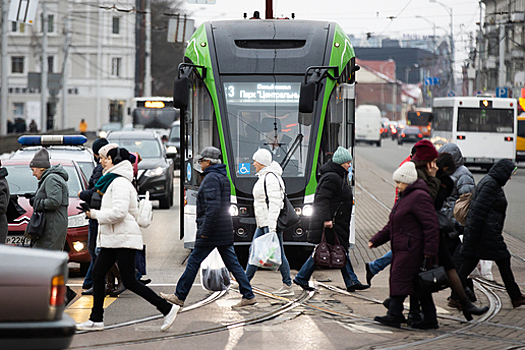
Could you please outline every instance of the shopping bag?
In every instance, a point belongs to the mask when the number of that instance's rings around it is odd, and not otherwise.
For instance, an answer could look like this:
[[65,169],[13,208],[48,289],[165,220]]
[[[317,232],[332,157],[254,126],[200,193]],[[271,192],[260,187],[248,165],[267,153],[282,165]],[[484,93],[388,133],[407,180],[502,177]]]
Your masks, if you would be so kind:
[[200,268],[201,282],[203,289],[210,291],[219,291],[228,290],[230,283],[230,277],[229,272],[226,267],[217,248],[215,248],[201,264]]
[[481,277],[488,280],[493,281],[494,279],[492,272],[492,261],[486,260],[480,260],[477,266],[476,267],[469,276],[469,278],[472,278]]
[[278,238],[276,232],[269,232],[253,240],[250,250],[249,264],[252,265],[273,270],[278,270],[282,262],[280,243]]

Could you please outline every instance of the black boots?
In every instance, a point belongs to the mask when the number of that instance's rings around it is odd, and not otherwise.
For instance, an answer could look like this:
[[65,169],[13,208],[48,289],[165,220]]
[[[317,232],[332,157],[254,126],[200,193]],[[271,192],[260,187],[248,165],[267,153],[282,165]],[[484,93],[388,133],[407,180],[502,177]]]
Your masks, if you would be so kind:
[[473,319],[471,315],[477,315],[477,316],[481,315],[485,313],[489,310],[488,306],[481,307],[481,308],[474,305],[469,299],[465,299],[465,300],[460,301],[462,307],[462,311],[467,321],[471,321]]

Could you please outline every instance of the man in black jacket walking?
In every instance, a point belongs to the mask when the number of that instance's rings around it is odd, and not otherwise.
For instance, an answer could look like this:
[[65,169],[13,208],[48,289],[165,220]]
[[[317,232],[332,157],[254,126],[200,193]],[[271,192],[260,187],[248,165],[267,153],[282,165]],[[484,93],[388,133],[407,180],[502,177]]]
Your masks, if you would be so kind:
[[204,177],[197,195],[197,229],[195,246],[188,259],[187,266],[183,274],[177,283],[175,294],[168,294],[160,293],[161,297],[174,304],[182,307],[195,279],[202,261],[216,248],[217,248],[227,269],[232,273],[239,285],[239,290],[243,297],[241,301],[232,307],[237,308],[256,304],[256,300],[249,282],[244,271],[239,262],[233,247],[233,225],[230,213],[231,195],[230,183],[226,171],[226,167],[220,160],[221,154],[220,150],[214,147],[205,147],[198,158]]

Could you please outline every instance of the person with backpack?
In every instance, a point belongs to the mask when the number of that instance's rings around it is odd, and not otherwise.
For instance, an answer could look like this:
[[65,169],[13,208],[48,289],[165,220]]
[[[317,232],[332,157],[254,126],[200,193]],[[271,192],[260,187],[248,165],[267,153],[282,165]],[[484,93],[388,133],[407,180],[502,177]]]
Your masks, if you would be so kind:
[[520,289],[515,281],[511,266],[511,255],[504,241],[503,234],[503,229],[508,203],[503,188],[518,169],[514,163],[507,159],[501,159],[491,167],[488,173],[478,184],[473,194],[467,216],[461,253],[465,260],[458,272],[464,286],[467,282],[467,278],[477,265],[480,259],[495,261],[497,265],[514,309],[525,304],[525,295],[521,293]]
[[[254,210],[257,226],[257,228],[253,236],[253,240],[267,233],[276,232],[279,239],[282,263],[279,268],[282,278],[283,286],[272,294],[283,296],[292,296],[294,293],[291,286],[292,282],[290,272],[290,266],[285,254],[283,246],[283,232],[277,232],[277,222],[280,212],[283,207],[285,188],[284,182],[281,177],[282,173],[282,169],[278,163],[272,160],[272,153],[266,149],[259,149],[252,156],[254,166],[257,172],[258,179],[253,188],[252,192],[254,199]],[[250,282],[257,271],[257,266],[248,264],[246,270],[246,276]]]
[[249,281],[236,256],[233,244],[234,240],[233,224],[230,212],[231,202],[231,193],[230,182],[227,176],[226,165],[221,163],[221,151],[215,147],[210,146],[204,148],[197,158],[203,173],[204,178],[199,188],[197,196],[197,229],[195,245],[188,259],[186,268],[176,285],[175,293],[171,294],[160,293],[160,296],[175,305],[182,307],[191,289],[201,264],[216,247],[226,267],[233,275],[239,286],[239,290],[243,297],[240,302],[231,308],[239,308],[253,305],[257,303]]
[[172,305],[158,295],[152,290],[137,280],[135,274],[135,256],[137,251],[143,249],[143,239],[141,230],[136,221],[138,210],[137,192],[131,183],[133,176],[132,166],[129,160],[129,152],[124,148],[120,148],[117,144],[111,143],[98,150],[104,168],[103,175],[94,187],[102,194],[101,208],[97,210],[89,208],[85,212],[88,218],[97,220],[99,224],[99,234],[97,238],[97,245],[100,249],[93,271],[93,281],[94,293],[92,310],[88,321],[76,325],[76,329],[82,331],[97,331],[104,330],[104,324],[103,320],[105,291],[105,276],[117,260],[124,286],[153,305],[164,315],[164,321],[160,331],[167,331],[173,323],[179,309],[179,305]]
[[[334,244],[336,234],[340,244],[344,247],[346,254],[346,265],[341,271],[347,291],[353,292],[371,287],[360,282],[354,272],[348,252],[349,246],[350,224],[353,201],[353,192],[347,179],[352,160],[350,152],[342,147],[338,147],[329,161],[320,168],[321,177],[318,181],[318,185],[314,196],[313,209],[308,235],[308,243],[320,244],[324,230],[328,244]],[[316,267],[313,257],[310,256],[292,281],[306,291],[314,291],[308,282]]]

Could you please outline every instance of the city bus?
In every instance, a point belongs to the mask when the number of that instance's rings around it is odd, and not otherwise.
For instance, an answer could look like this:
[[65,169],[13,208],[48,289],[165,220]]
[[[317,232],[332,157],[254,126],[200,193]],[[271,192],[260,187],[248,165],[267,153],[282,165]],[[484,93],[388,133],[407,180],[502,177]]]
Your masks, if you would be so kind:
[[356,68],[354,51],[350,41],[340,26],[335,23],[323,21],[257,19],[253,20],[231,20],[206,22],[197,29],[189,42],[174,85],[174,106],[181,109],[181,155],[182,159],[181,190],[181,234],[186,248],[193,248],[196,231],[196,200],[200,182],[200,166],[194,159],[204,147],[215,146],[221,150],[231,185],[232,214],[235,236],[235,247],[239,255],[247,252],[256,228],[253,206],[252,189],[257,179],[251,156],[258,148],[268,148],[273,154],[273,159],[281,164],[288,197],[301,219],[300,223],[284,232],[284,246],[288,253],[298,253],[305,259],[314,246],[307,242],[307,233],[320,166],[330,159],[339,145],[354,151],[355,86],[353,80]]
[[419,128],[421,133],[425,137],[431,137],[431,129],[432,113],[431,115],[432,108],[427,108],[419,107],[412,111],[407,111],[407,126],[415,126]]
[[446,98],[434,98],[433,109],[432,141],[437,147],[450,141],[455,143],[460,147],[466,166],[478,166],[487,170],[499,160],[504,158],[515,161],[516,155],[517,123],[517,100],[507,98],[475,97],[446,97]]
[[521,115],[517,117],[517,131],[516,152],[516,162],[521,162],[525,161],[525,113],[522,113]]
[[128,114],[132,120],[128,122],[133,124],[133,128],[143,129],[147,128],[160,130],[162,134],[167,135],[173,122],[179,119],[179,110],[173,107],[173,97],[137,97],[132,99],[132,108],[128,109]]

